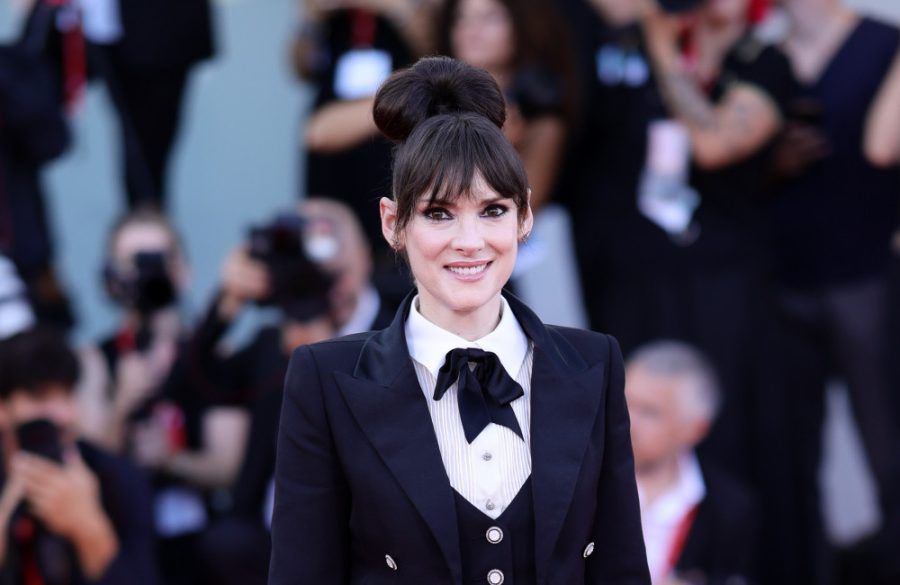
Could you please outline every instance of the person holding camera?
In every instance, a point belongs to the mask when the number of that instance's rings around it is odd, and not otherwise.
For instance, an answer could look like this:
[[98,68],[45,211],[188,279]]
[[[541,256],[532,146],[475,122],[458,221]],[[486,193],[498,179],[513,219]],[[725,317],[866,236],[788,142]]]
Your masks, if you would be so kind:
[[[365,236],[352,210],[338,201],[312,197],[269,223],[250,230],[247,242],[231,252],[224,263],[219,291],[206,317],[187,346],[169,383],[183,387],[185,392],[202,393],[247,409],[251,416],[242,465],[231,490],[232,502],[227,512],[210,526],[202,540],[202,555],[211,580],[220,585],[266,583],[270,545],[271,492],[275,463],[275,444],[282,399],[283,380],[291,351],[297,347],[345,334],[367,331],[388,321],[389,315],[371,281],[371,255]],[[232,353],[223,355],[218,346],[234,321],[251,304],[276,310],[277,324],[262,327],[248,344]]]
[[158,582],[153,545],[153,527],[149,486],[141,473],[126,461],[78,439],[78,418],[74,389],[79,372],[78,360],[59,335],[45,330],[29,329],[0,342],[0,415],[5,456],[0,497],[0,581],[12,583],[59,585],[68,584],[153,585]]
[[221,404],[203,394],[169,386],[168,381],[186,338],[178,302],[188,281],[188,269],[177,233],[168,219],[155,209],[143,208],[123,216],[110,232],[103,276],[108,295],[123,309],[119,329],[96,347],[82,351],[85,375],[79,387],[78,398],[84,414],[81,424],[84,434],[115,452],[125,454],[153,473],[155,514],[161,566],[167,583],[197,582],[199,566],[191,549],[213,513],[212,498],[215,491],[230,485],[240,465],[248,417],[243,409]]

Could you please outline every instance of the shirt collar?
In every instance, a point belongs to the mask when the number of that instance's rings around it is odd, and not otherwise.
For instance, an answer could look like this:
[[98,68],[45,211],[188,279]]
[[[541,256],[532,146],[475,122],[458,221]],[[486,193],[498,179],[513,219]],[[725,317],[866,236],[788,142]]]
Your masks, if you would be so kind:
[[529,349],[529,341],[508,304],[507,300],[501,297],[501,318],[496,328],[484,337],[474,341],[469,341],[450,332],[429,321],[418,311],[418,295],[412,301],[406,324],[406,337],[411,357],[426,368],[436,377],[449,351],[456,348],[478,348],[496,354],[511,378],[516,379]]
[[673,524],[679,522],[689,511],[702,502],[706,495],[706,488],[701,469],[696,456],[692,450],[679,456],[679,481],[672,488],[662,495],[648,508],[644,505],[643,491],[639,485],[639,493],[642,504],[642,515],[648,520],[657,524]]

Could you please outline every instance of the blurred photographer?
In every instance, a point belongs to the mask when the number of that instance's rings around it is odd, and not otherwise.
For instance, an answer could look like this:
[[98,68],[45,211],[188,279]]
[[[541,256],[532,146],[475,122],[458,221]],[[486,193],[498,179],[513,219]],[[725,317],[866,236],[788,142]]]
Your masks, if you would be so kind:
[[0,415],[3,421],[3,443],[5,448],[0,515],[0,581],[13,583],[76,584],[156,584],[150,494],[142,474],[126,461],[78,439],[78,416],[73,390],[79,371],[77,359],[57,334],[32,328],[0,342]]
[[114,451],[124,451],[127,447],[130,420],[145,403],[152,398],[168,375],[176,357],[183,328],[178,306],[179,298],[188,281],[188,271],[177,234],[168,220],[156,210],[144,209],[124,215],[111,230],[108,240],[102,278],[108,296],[121,310],[120,322],[116,331],[97,345],[82,352],[86,376],[80,388],[79,398],[84,415],[82,421],[84,435]]
[[[212,525],[204,537],[203,550],[211,580],[218,584],[240,584],[265,583],[270,548],[268,526],[271,513],[271,480],[274,472],[275,448],[284,377],[291,352],[298,346],[383,326],[390,318],[370,280],[371,258],[367,242],[351,210],[339,202],[323,199],[309,199],[293,210],[280,214],[271,223],[251,229],[247,241],[228,256],[223,267],[220,291],[181,359],[171,382],[228,403],[243,405],[251,411],[250,431],[242,452],[247,453],[232,489],[233,504],[230,513]],[[274,307],[278,313],[277,324],[262,328],[246,346],[232,353],[220,352],[220,342],[235,319],[250,304]]]
[[211,512],[214,490],[230,485],[240,465],[247,422],[245,410],[228,405],[220,405],[198,393],[165,385],[186,338],[178,303],[188,282],[188,270],[177,233],[166,217],[154,209],[142,209],[125,215],[111,230],[103,276],[108,294],[123,309],[118,330],[94,348],[83,351],[85,374],[78,395],[83,414],[82,432],[112,450],[128,455],[139,465],[153,471],[155,520],[162,571],[167,583],[193,583],[201,579],[193,550],[194,541],[207,524]]

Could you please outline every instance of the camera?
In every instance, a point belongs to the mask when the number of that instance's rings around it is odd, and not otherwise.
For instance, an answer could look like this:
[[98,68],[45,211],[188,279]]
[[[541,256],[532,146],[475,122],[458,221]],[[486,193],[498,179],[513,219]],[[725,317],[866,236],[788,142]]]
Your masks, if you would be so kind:
[[142,315],[147,316],[176,302],[176,290],[168,269],[166,255],[162,252],[137,252],[134,257],[134,270],[125,272],[111,265],[104,268],[104,277],[107,289],[114,300],[125,306],[136,310]]
[[19,449],[40,456],[60,464],[63,464],[63,450],[60,430],[54,423],[45,419],[36,419],[22,424],[16,427],[16,433]]
[[248,252],[251,257],[265,264],[270,277],[270,293],[267,298],[259,300],[257,304],[276,306],[281,309],[291,318],[302,322],[328,313],[330,308],[328,296],[335,279],[319,265],[335,257],[339,247],[335,236],[323,231],[317,223],[295,213],[286,213],[278,216],[268,225],[253,227],[249,230]]
[[659,0],[660,7],[666,12],[672,14],[682,14],[699,8],[703,0]]

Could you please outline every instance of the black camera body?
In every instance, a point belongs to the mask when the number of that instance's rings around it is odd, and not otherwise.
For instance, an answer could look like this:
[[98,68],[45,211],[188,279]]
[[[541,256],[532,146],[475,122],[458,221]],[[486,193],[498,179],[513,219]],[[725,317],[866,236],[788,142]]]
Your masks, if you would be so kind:
[[55,462],[59,464],[63,464],[63,449],[60,429],[51,421],[44,419],[37,419],[20,424],[16,428],[16,435],[19,449]]
[[271,224],[250,228],[249,233],[248,251],[250,256],[266,265],[270,280],[270,293],[268,297],[260,300],[257,304],[277,306],[291,318],[302,322],[311,318],[327,314],[330,308],[328,297],[335,279],[311,259],[307,251],[305,232],[308,222],[303,216],[291,213],[280,214]]
[[698,9],[704,0],[659,0],[660,7],[666,12],[672,14],[680,14],[689,12]]
[[126,275],[111,265],[104,267],[104,278],[107,290],[113,299],[125,306],[136,310],[142,315],[147,316],[161,309],[174,304],[177,298],[175,286],[169,273],[166,255],[161,252],[138,252],[134,257],[134,271]]

